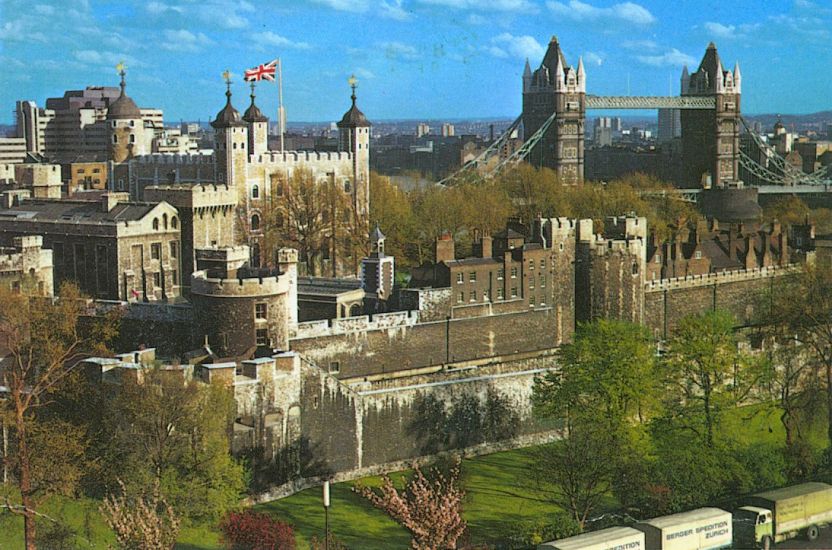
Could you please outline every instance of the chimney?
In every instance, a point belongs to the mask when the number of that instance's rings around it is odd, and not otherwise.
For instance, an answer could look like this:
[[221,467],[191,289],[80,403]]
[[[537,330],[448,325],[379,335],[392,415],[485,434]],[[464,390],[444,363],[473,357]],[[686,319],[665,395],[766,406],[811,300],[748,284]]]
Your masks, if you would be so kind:
[[444,233],[442,236],[437,238],[435,244],[435,259],[436,263],[453,261],[455,257],[454,241],[450,234]]
[[120,202],[129,202],[129,194],[122,192],[107,192],[102,194],[100,199],[101,203],[102,212],[109,212]]
[[488,236],[483,236],[477,244],[476,252],[479,258],[488,258],[492,257],[492,237]]

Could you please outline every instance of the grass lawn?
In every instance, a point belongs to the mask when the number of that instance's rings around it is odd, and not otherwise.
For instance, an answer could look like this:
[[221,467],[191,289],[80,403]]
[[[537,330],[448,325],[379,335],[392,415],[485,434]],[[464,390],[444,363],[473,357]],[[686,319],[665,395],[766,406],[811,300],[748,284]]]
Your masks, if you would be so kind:
[[[528,484],[528,468],[533,458],[533,448],[508,451],[465,460],[462,465],[463,479],[467,494],[464,508],[473,543],[496,543],[515,530],[518,523],[543,519],[557,510],[556,506],[544,502],[536,488]],[[329,518],[331,531],[349,547],[369,550],[408,547],[409,535],[383,513],[371,507],[367,501],[353,492],[354,481],[333,485]],[[298,536],[299,549],[307,549],[312,536],[321,536],[324,530],[324,513],[321,503],[321,488],[315,487],[280,500],[257,506],[257,510],[266,511],[293,525]],[[44,513],[62,520],[78,533],[77,543],[82,548],[104,548],[115,540],[98,513],[96,502],[89,499],[71,500],[55,498],[42,509]],[[723,426],[724,433],[731,433],[740,445],[761,444],[783,445],[784,435],[777,411],[756,406],[743,408],[726,415]],[[220,549],[217,531],[209,526],[183,527],[177,547],[183,550]],[[16,550],[22,547],[22,519],[0,512],[0,549]],[[818,414],[820,419],[809,434],[812,446],[818,449],[825,447],[825,416]],[[381,481],[377,476],[360,480],[367,485],[378,486]],[[616,502],[610,497],[602,507],[609,509],[615,508]],[[398,481],[402,473],[391,476]]]

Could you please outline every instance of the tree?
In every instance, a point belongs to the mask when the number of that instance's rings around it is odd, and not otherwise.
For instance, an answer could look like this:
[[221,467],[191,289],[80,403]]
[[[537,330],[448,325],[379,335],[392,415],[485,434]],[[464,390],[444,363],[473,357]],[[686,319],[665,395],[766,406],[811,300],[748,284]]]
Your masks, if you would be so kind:
[[[0,345],[9,351],[2,363],[2,385],[6,385],[8,397],[3,404],[3,421],[11,425],[13,446],[4,461],[14,473],[21,500],[21,506],[6,505],[24,518],[24,537],[27,550],[34,550],[36,543],[36,510],[43,499],[53,493],[69,493],[74,487],[79,475],[73,469],[74,460],[79,454],[81,432],[64,423],[38,423],[37,410],[50,401],[50,394],[72,371],[80,359],[88,355],[106,353],[106,343],[114,334],[116,324],[108,321],[92,323],[85,329],[78,320],[87,313],[87,301],[75,285],[63,283],[56,298],[36,298],[0,289]],[[42,449],[53,446],[48,453],[41,453]]]
[[117,495],[108,495],[101,506],[100,510],[106,522],[116,535],[116,540],[123,550],[169,550],[173,548],[180,526],[180,521],[164,498],[160,496],[158,484],[154,485],[153,491],[149,494],[142,492],[130,495],[124,484],[119,482],[121,493]]
[[535,459],[532,463],[532,477],[549,501],[563,508],[583,529],[591,513],[597,508],[604,496],[609,492],[614,471],[615,450],[608,444],[607,434],[601,433],[593,426],[582,425],[571,430],[569,436],[560,441],[538,448],[535,453]]
[[245,487],[243,467],[230,456],[230,429],[234,407],[233,396],[230,389],[216,384],[205,384],[195,381],[186,382],[177,371],[162,371],[154,368],[143,372],[143,381],[135,382],[125,381],[115,399],[113,409],[117,422],[113,439],[112,468],[117,471],[129,490],[134,492],[143,487],[158,485],[161,494],[179,515],[193,520],[214,521],[236,506]]
[[230,512],[222,520],[219,527],[222,534],[222,541],[228,550],[295,550],[295,535],[291,526],[274,518],[268,514],[246,510],[241,512]]
[[601,426],[611,441],[619,440],[634,418],[642,420],[655,404],[657,391],[655,365],[655,350],[648,330],[641,326],[621,321],[603,319],[579,326],[573,342],[562,347],[560,353],[560,367],[535,380],[533,400],[537,414],[546,417],[567,417],[567,429],[581,423]]
[[267,263],[273,262],[277,249],[285,245],[298,249],[300,259],[309,275],[321,274],[322,260],[329,260],[331,265],[331,275],[335,276],[338,263],[351,264],[356,271],[359,259],[366,250],[369,228],[351,203],[350,196],[333,177],[325,181],[317,181],[313,172],[305,168],[298,168],[288,179],[279,174],[274,177],[262,214],[263,242]]
[[449,473],[445,475],[434,469],[432,473],[433,480],[427,478],[418,466],[414,466],[414,472],[409,482],[402,478],[403,490],[397,489],[388,474],[382,477],[382,485],[378,493],[370,487],[358,485],[353,490],[367,499],[376,507],[382,510],[412,534],[411,547],[416,550],[456,549],[457,542],[465,531],[467,525],[462,516],[462,503],[465,493],[459,485],[460,469],[460,462],[458,457]]
[[413,246],[418,246],[416,239],[416,227],[412,207],[407,193],[390,181],[389,177],[380,175],[374,171],[370,173],[370,221],[371,225],[378,223],[382,231],[386,236],[386,254],[395,256],[399,265],[407,265],[409,260],[414,260],[417,264],[419,253]]
[[718,310],[699,315],[686,317],[681,320],[668,345],[665,363],[666,371],[666,403],[669,417],[677,427],[695,434],[701,443],[710,448],[715,447],[715,433],[724,412],[745,400],[760,380],[761,376],[758,367],[747,354],[740,352],[734,329],[736,323],[732,314]]

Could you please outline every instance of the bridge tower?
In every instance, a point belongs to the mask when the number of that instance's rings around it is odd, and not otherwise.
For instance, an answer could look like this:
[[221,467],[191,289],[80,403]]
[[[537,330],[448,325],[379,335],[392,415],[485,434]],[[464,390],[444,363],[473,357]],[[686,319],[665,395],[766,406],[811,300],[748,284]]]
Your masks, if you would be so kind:
[[712,187],[724,187],[727,183],[739,181],[739,154],[741,75],[738,63],[732,72],[723,68],[716,46],[711,42],[696,72],[689,74],[686,66],[682,71],[681,96],[715,96],[715,110],[682,110],[681,117],[684,183],[690,187],[700,186],[704,177],[710,177]]
[[528,155],[527,161],[535,166],[543,166],[556,170],[563,184],[577,184],[583,182],[584,168],[584,135],[586,104],[586,73],[581,59],[576,70],[567,64],[556,37],[552,37],[540,67],[532,73],[527,61],[523,76],[523,113],[524,141],[528,141],[554,114],[555,118],[541,139]]

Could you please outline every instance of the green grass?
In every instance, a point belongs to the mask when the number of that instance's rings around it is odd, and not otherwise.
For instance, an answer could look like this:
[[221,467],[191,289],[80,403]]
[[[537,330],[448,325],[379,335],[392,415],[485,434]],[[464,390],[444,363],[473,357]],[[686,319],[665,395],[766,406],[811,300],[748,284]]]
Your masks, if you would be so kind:
[[[515,529],[518,523],[543,519],[557,511],[557,507],[544,501],[538,490],[528,482],[528,470],[533,458],[533,447],[497,453],[465,460],[462,465],[463,481],[467,493],[464,511],[473,543],[494,543]],[[329,517],[331,531],[351,548],[369,549],[406,548],[410,542],[407,532],[353,491],[354,482],[333,484]],[[324,531],[324,513],[321,503],[321,488],[315,487],[277,501],[259,505],[256,509],[268,512],[293,525],[297,534],[300,550],[307,549],[312,536],[321,536]],[[44,505],[43,512],[68,524],[82,537],[77,541],[81,547],[105,548],[114,538],[98,513],[96,502],[89,499],[72,500],[56,498]],[[730,433],[739,445],[762,444],[782,445],[784,434],[778,411],[754,405],[735,411],[724,418],[723,433]],[[221,548],[216,530],[208,526],[183,527],[177,547],[183,550],[205,550]],[[0,550],[22,548],[22,520],[0,512]],[[809,442],[818,450],[825,446],[825,419],[819,412],[819,420],[809,433]],[[380,485],[380,477],[370,477],[359,480],[366,485],[376,486]],[[612,509],[617,505],[611,497],[603,503],[603,508]],[[396,481],[409,472],[391,474]]]

